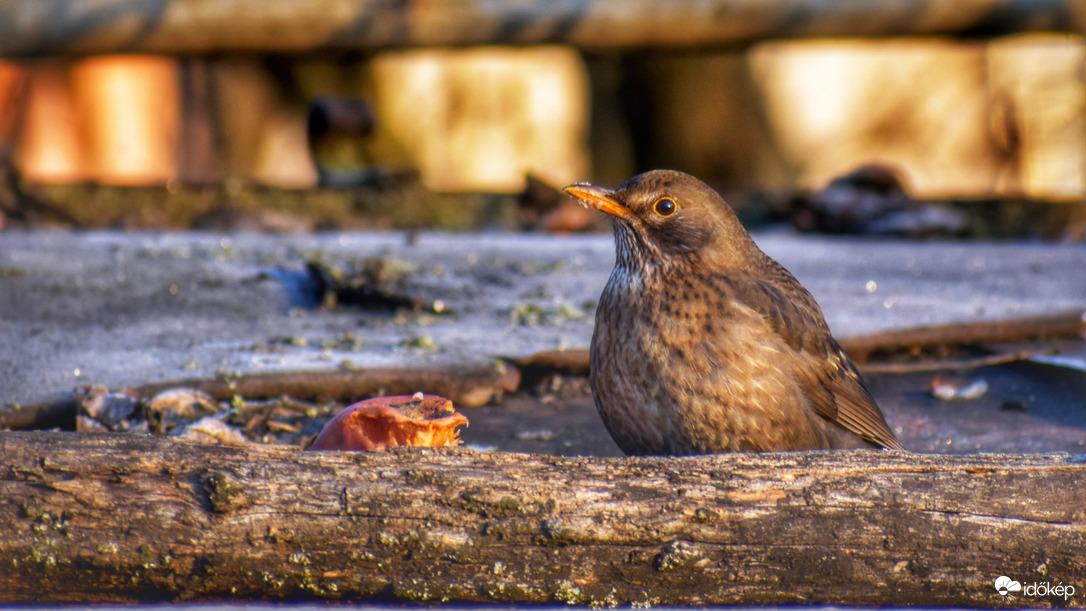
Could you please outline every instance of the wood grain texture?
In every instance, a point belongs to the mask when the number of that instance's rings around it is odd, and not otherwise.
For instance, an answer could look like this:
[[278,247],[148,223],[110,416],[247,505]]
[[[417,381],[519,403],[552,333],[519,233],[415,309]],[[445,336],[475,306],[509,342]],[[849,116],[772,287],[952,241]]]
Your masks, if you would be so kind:
[[401,2],[316,0],[272,3],[250,0],[95,3],[72,10],[57,10],[58,2],[17,0],[0,3],[0,56],[17,57],[64,54],[129,53],[301,52],[333,49],[362,51],[421,46],[570,44],[587,49],[687,48],[710,45],[743,45],[774,38],[928,36],[991,36],[1030,31],[1082,32],[1086,15],[1077,0],[1010,0],[960,1],[949,6],[942,0],[897,0],[893,2],[831,2],[807,0],[674,0],[663,10],[652,0],[579,0],[563,2],[495,2],[452,0]]
[[[291,447],[205,446],[151,436],[27,432],[0,435],[0,602],[35,602],[259,599],[612,604],[830,604],[960,606],[1084,606],[1086,595],[1086,455],[1000,455],[940,456],[871,451],[725,455],[683,458],[577,459],[453,449],[407,449],[378,453],[301,452]],[[1070,599],[1002,599],[991,585],[998,576],[1077,585],[1079,594]]]

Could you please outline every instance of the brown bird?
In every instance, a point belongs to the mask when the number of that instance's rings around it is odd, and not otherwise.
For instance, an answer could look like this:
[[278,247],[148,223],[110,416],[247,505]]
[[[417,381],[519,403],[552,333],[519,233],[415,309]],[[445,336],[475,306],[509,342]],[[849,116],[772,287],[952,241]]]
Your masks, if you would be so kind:
[[580,182],[564,190],[589,206],[614,216],[617,261],[600,298],[591,346],[590,381],[598,411],[614,440],[626,454],[697,454],[736,451],[770,451],[839,448],[902,448],[851,361],[834,339],[814,298],[789,272],[757,247],[728,205],[712,188],[695,178],[677,171],[657,170],[635,176],[614,191]]

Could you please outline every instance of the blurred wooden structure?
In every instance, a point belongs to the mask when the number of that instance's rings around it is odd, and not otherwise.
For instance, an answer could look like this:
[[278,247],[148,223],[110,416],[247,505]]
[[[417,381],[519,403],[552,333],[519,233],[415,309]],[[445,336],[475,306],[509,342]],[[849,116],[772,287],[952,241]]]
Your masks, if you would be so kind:
[[[344,173],[374,163],[416,167],[427,187],[442,191],[520,191],[527,171],[557,186],[588,177],[615,184],[639,169],[674,166],[720,185],[819,188],[831,179],[875,159],[902,168],[920,197],[1026,196],[1078,200],[1086,188],[1086,103],[1081,92],[1086,6],[1078,0],[1040,0],[840,2],[829,0],[678,0],[664,4],[643,0],[588,0],[553,2],[438,2],[189,0],[78,2],[16,0],[0,3],[0,58],[18,61],[30,75],[21,95],[0,76],[0,143],[11,140],[11,125],[25,124],[9,147],[29,180],[46,182],[101,181],[112,184],[207,183],[233,176],[289,188],[314,186],[318,173],[341,161]],[[379,124],[373,138],[320,158],[308,148],[301,118],[306,98],[327,93],[363,97],[374,104]],[[108,73],[130,93],[117,105],[101,104],[110,97],[89,76]],[[5,102],[5,88],[27,99]],[[144,103],[147,92],[159,92],[163,99]],[[102,128],[127,123],[142,129]]]
[[300,53],[333,49],[363,51],[423,46],[566,44],[589,50],[652,48],[702,48],[715,45],[743,45],[769,39],[832,37],[944,36],[979,37],[1038,31],[1083,33],[1086,29],[1086,9],[1080,0],[893,0],[886,2],[815,0],[674,0],[663,4],[654,0],[573,0],[558,2],[495,2],[480,0],[440,0],[436,2],[404,2],[317,0],[224,0],[213,2],[193,0],[75,3],[62,0],[16,0],[0,4],[0,58],[113,53],[151,53],[184,54],[233,52]]

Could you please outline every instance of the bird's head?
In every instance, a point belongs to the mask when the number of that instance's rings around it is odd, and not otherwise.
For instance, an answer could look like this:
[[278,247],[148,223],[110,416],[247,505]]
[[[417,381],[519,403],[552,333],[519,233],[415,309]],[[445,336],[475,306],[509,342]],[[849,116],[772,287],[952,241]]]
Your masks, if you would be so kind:
[[653,170],[633,177],[613,191],[586,183],[580,183],[568,186],[564,190],[587,206],[606,212],[615,218],[616,243],[619,265],[669,267],[686,262],[698,264],[708,260],[720,265],[743,265],[757,249],[732,210],[716,191],[693,176],[670,170]]

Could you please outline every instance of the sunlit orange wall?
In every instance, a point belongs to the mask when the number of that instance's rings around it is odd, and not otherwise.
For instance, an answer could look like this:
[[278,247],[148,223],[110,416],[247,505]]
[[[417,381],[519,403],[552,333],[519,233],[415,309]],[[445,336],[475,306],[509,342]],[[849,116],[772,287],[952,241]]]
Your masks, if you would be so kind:
[[818,187],[839,174],[866,163],[880,162],[902,168],[915,191],[935,195],[1004,193],[1077,198],[1086,192],[1086,47],[1080,38],[1054,35],[1028,35],[970,44],[926,40],[776,43],[761,46],[750,57],[781,147],[800,169],[799,183]]
[[123,184],[140,184],[166,181],[176,175],[180,93],[176,63],[168,59],[142,56],[109,56],[88,59],[69,66],[47,63],[27,66],[24,93],[27,99],[18,127],[19,133],[16,159],[30,180],[65,181],[94,179]]

